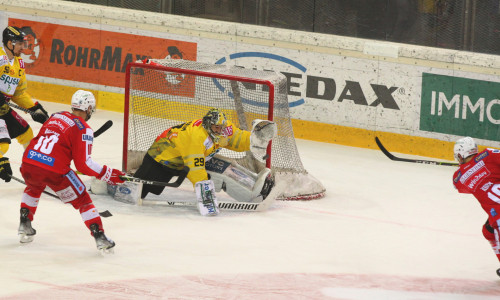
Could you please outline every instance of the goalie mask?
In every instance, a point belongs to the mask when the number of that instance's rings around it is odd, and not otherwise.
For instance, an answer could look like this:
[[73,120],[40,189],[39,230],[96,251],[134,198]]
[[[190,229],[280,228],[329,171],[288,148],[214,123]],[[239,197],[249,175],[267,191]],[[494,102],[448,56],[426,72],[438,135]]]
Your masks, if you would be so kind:
[[202,124],[214,142],[218,143],[221,137],[226,137],[227,135],[226,133],[227,119],[224,113],[218,109],[212,107],[208,112],[203,118]]
[[478,153],[478,149],[477,145],[474,140],[470,137],[465,137],[456,141],[454,148],[454,156],[457,161],[461,163],[460,159],[464,160],[465,159],[470,156]]
[[87,117],[86,121],[88,120],[95,111],[96,109],[96,100],[94,96],[91,92],[82,90],[77,90],[73,95],[71,101],[71,105],[72,109],[76,109],[84,111],[87,113]]

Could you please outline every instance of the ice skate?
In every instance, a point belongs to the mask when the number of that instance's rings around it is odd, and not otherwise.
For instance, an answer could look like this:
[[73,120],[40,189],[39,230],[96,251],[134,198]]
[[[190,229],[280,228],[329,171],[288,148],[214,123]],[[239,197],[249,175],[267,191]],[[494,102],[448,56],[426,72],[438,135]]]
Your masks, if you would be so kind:
[[26,208],[21,208],[20,213],[20,226],[19,224],[18,234],[20,239],[20,243],[27,243],[32,242],[36,233],[36,230],[31,226],[31,222],[28,217],[30,211]]
[[96,241],[96,245],[99,252],[100,250],[101,254],[110,254],[114,253],[114,249],[113,248],[115,245],[114,241],[113,241],[105,236],[104,232],[100,230],[98,224],[95,224],[95,223],[90,225],[90,229]]
[[265,180],[265,182],[261,191],[261,194],[264,200],[269,195],[275,184],[275,183],[274,179],[270,176],[267,176]]

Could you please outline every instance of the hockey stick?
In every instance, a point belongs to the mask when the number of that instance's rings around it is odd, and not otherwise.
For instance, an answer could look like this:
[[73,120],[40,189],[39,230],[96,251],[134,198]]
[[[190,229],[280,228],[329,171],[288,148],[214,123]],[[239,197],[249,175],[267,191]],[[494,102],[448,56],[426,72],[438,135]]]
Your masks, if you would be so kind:
[[189,167],[185,166],[183,170],[175,182],[171,183],[158,181],[148,180],[138,178],[131,176],[119,176],[119,178],[125,181],[132,182],[141,183],[149,185],[163,186],[168,187],[179,187],[182,183],[186,177],[189,171]]
[[[261,202],[256,203],[246,202],[220,201],[218,201],[218,205],[219,209],[225,210],[236,211],[264,211],[268,209],[275,201],[279,195],[281,195],[286,188],[283,184],[276,184],[271,191],[267,197]],[[177,206],[185,207],[196,206],[198,202],[188,201],[179,201],[157,200],[143,199],[139,205],[161,205],[173,207]]]
[[94,132],[94,136],[95,138],[99,136],[106,131],[113,125],[113,121],[112,120],[108,120],[98,129]]
[[[259,203],[241,202],[219,201],[218,204],[219,209],[237,211],[263,211],[267,209],[271,202],[271,198],[265,200]],[[198,202],[188,201],[174,201],[156,200],[142,199],[141,205],[162,205],[174,207],[177,206],[187,207],[192,206],[196,206]]]
[[[109,217],[113,215],[107,210],[106,211],[100,212],[99,213],[100,216],[105,217]],[[25,185],[26,185],[25,181],[16,177],[12,175],[10,175],[11,178],[16,181]],[[57,199],[61,199],[58,196],[46,191],[41,192],[43,193]]]
[[21,107],[16,104],[9,101],[10,102],[7,102],[10,107],[18,109],[24,112],[28,113],[32,115],[36,114],[35,113],[25,108]]
[[[98,129],[94,132],[94,137],[97,137],[109,129],[113,124],[112,120],[108,120]],[[9,102],[8,101],[8,105],[12,107],[33,115],[35,114],[35,113],[29,110],[19,106],[13,103]]]
[[397,157],[390,153],[382,144],[378,138],[379,137],[375,137],[375,140],[378,146],[383,153],[390,159],[394,161],[398,161],[415,163],[428,164],[434,165],[453,166],[457,166],[460,164],[456,163],[444,162],[425,160],[411,159]]

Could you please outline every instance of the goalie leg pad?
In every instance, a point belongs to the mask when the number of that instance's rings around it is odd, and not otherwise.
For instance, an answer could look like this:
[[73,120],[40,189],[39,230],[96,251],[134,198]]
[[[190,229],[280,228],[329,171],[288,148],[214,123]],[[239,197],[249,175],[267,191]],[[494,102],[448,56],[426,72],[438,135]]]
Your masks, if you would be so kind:
[[[212,179],[217,182],[223,182],[222,186],[225,192],[234,199],[240,202],[261,202],[269,193],[273,185],[270,175],[271,170],[267,168],[263,169],[259,174],[251,173],[250,171],[242,172],[241,168],[243,167],[231,164],[222,174],[208,171]],[[265,194],[261,194],[264,190]]]
[[215,192],[220,192],[222,189],[223,191],[224,183],[223,176],[217,173],[213,173],[207,170],[207,172],[210,176],[209,175],[209,179],[213,181]]
[[214,184],[212,180],[203,180],[205,181],[200,181],[195,184],[195,189],[198,201],[197,206],[199,211],[201,215],[206,216],[218,216],[219,212],[217,197],[216,197]]

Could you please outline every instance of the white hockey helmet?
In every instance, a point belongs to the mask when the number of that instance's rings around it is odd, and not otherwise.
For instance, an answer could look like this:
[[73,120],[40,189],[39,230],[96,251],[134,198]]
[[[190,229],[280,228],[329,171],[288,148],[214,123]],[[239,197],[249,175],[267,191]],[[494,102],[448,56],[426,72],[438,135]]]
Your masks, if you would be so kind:
[[[94,96],[91,92],[82,90],[77,90],[73,95],[71,101],[71,105],[72,109],[76,109],[84,111],[88,113],[90,118],[91,114],[95,112],[96,108],[96,100]],[[91,108],[90,113],[89,111],[89,107]]]
[[470,156],[478,153],[478,149],[477,145],[474,140],[470,137],[465,137],[456,141],[455,145],[454,146],[454,156],[456,160],[460,162],[460,159],[465,159]]

